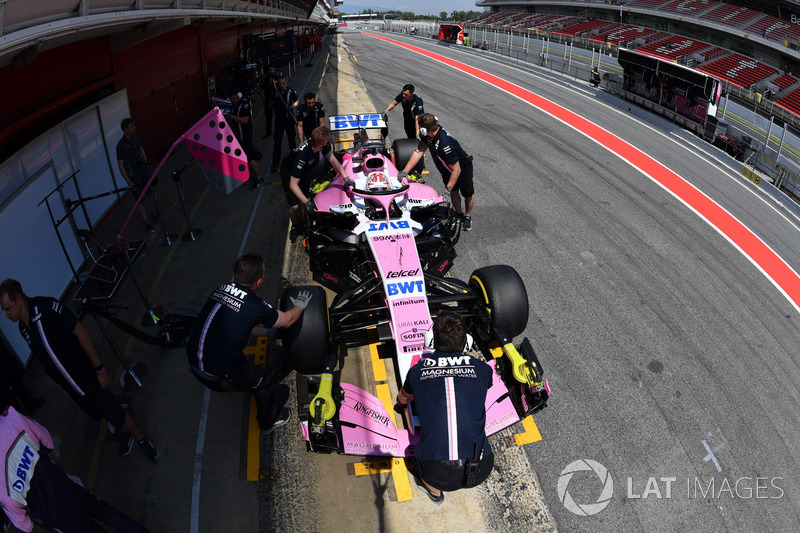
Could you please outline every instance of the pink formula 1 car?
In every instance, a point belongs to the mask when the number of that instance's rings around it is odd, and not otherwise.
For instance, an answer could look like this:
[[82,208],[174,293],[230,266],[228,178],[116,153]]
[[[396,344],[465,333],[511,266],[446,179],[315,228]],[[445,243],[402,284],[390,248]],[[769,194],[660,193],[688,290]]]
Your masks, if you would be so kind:
[[336,153],[351,181],[336,175],[324,189],[313,197],[316,210],[310,217],[305,243],[314,279],[337,294],[329,304],[322,286],[290,287],[281,302],[284,309],[298,290],[312,290],[313,297],[301,320],[283,333],[283,345],[298,372],[298,398],[303,433],[312,452],[410,457],[418,437],[413,407],[403,426],[394,424],[391,409],[370,392],[337,379],[349,349],[377,342],[393,352],[398,389],[410,368],[428,353],[423,338],[439,309],[444,308],[462,314],[477,342],[473,345],[497,371],[486,401],[486,430],[490,435],[545,407],[550,391],[537,358],[527,337],[516,347],[512,339],[524,331],[528,318],[528,300],[523,282],[512,266],[498,265],[480,268],[466,282],[444,276],[452,265],[462,225],[448,203],[430,186],[398,176],[397,168],[403,168],[417,143],[413,138],[394,142],[393,155],[382,142],[386,126],[380,115],[331,117]]

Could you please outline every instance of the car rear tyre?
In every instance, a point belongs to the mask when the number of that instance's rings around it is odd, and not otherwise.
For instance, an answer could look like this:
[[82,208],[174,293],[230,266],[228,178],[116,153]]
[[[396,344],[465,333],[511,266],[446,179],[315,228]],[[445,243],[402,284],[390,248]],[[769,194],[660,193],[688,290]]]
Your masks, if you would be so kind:
[[479,325],[489,336],[497,328],[501,329],[509,339],[522,333],[527,325],[529,313],[527,293],[522,279],[513,267],[506,265],[492,265],[475,270],[469,280],[469,285],[481,306],[483,306],[488,316],[488,323]]
[[[415,139],[403,138],[405,139],[397,139],[393,142],[392,147],[395,153],[396,167],[399,171],[403,170],[414,152],[419,145],[419,141]],[[421,173],[424,169],[424,156],[411,171],[413,171]]]
[[281,300],[280,310],[287,311],[293,307],[290,298],[295,297],[301,290],[307,290],[311,292],[312,296],[308,306],[297,321],[283,332],[282,340],[284,352],[288,355],[295,370],[303,374],[317,374],[323,372],[330,353],[329,344],[329,329],[327,299],[325,289],[319,286],[288,287]]

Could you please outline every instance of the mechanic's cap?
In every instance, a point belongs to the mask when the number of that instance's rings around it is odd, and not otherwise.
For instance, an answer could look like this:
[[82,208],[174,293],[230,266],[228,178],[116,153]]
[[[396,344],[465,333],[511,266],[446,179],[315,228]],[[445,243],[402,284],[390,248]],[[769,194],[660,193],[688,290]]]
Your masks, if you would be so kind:
[[387,175],[382,172],[373,172],[368,175],[366,183],[367,190],[372,191],[382,191],[389,190],[390,186],[389,181]]

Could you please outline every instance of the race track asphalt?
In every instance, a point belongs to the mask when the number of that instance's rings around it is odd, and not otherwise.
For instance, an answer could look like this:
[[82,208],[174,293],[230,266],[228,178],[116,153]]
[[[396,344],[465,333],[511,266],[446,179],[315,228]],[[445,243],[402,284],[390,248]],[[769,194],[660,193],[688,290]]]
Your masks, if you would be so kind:
[[[649,116],[613,95],[537,70],[525,70],[433,41],[382,33],[402,44],[397,45],[360,32],[346,32],[346,42],[376,110],[383,110],[406,82],[414,84],[426,107],[475,159],[476,202],[473,231],[463,236],[452,275],[463,279],[480,266],[502,263],[516,267],[526,284],[532,313],[526,333],[537,350],[553,389],[549,407],[535,417],[544,440],[525,447],[558,528],[563,531],[708,531],[797,530],[799,523],[798,414],[798,309],[734,245],[669,192],[609,151],[548,114],[488,84],[401,46],[406,43],[469,64],[527,89],[595,123],[661,162],[723,207],[772,248],[795,272],[799,268],[798,221],[738,174],[739,164],[723,153],[664,120]],[[606,507],[589,517],[572,513],[559,500],[558,481],[568,464],[587,459],[605,466],[614,482],[613,496]],[[604,484],[593,471],[583,469],[561,483],[575,503],[598,503]],[[390,114],[390,131],[401,129],[400,111]],[[442,188],[429,156],[430,183]]]

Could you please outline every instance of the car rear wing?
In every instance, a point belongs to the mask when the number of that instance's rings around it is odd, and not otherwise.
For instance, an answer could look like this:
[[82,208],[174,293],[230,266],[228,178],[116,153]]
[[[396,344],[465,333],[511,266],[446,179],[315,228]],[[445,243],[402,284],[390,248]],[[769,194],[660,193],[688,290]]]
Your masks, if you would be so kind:
[[388,129],[387,125],[380,113],[373,113],[371,114],[347,115],[331,116],[329,121],[333,144],[334,151],[349,150],[355,148],[355,143],[366,139],[356,139],[356,135],[362,129],[366,130],[370,142],[379,141],[384,142]]

